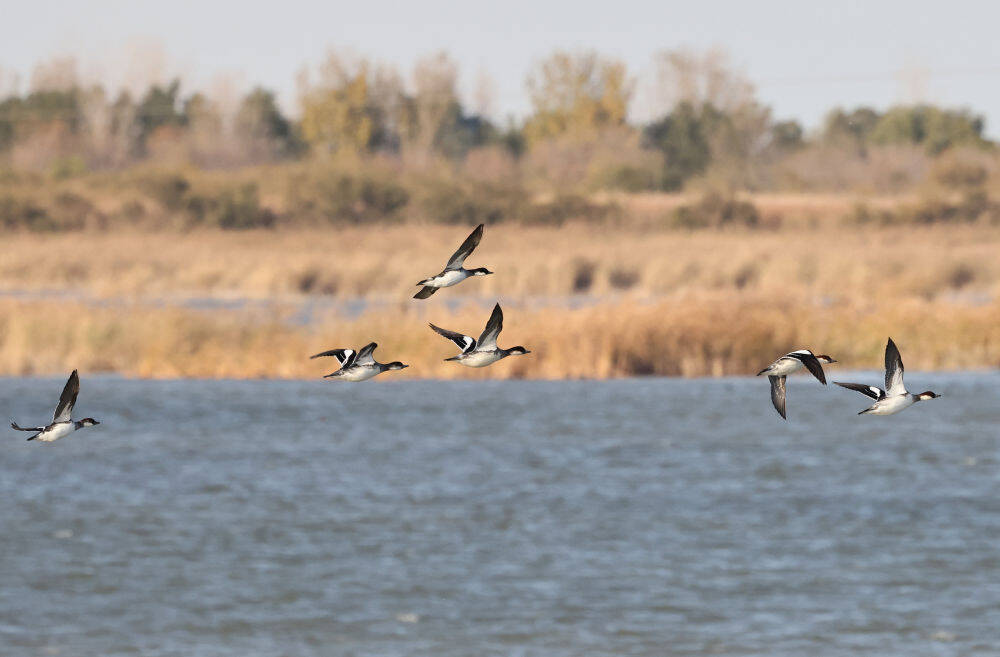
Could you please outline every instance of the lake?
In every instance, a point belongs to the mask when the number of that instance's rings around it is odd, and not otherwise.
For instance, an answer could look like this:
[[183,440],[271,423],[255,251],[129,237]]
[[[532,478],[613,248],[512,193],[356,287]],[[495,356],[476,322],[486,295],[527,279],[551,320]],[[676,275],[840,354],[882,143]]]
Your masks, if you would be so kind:
[[[890,418],[855,415],[869,403],[862,395],[801,376],[788,381],[788,423],[773,412],[766,379],[521,382],[138,381],[85,375],[76,414],[104,422],[56,443],[40,445],[9,429],[0,460],[0,654],[7,656],[428,656],[901,655],[997,655],[1000,646],[1000,374],[910,374],[909,385],[945,394]],[[0,379],[0,410],[25,425],[49,419],[63,383],[62,379]],[[879,383],[880,373],[834,373],[831,379]]]

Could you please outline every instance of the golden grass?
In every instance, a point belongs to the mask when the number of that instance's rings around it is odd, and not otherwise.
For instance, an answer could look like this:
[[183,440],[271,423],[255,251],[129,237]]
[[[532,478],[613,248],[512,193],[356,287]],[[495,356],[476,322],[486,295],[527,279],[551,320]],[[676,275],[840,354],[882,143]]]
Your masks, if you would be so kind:
[[[558,228],[500,224],[488,227],[482,244],[469,260],[469,266],[486,266],[498,273],[441,293],[429,303],[468,295],[516,300],[574,295],[671,298],[677,295],[726,291],[839,302],[909,298],[986,300],[1000,297],[1000,229],[982,225],[906,227],[844,227],[788,228],[780,230],[670,231],[628,226],[574,224]],[[9,290],[71,290],[101,297],[152,297],[199,296],[297,299],[309,294],[344,299],[404,301],[416,291],[415,281],[440,270],[448,256],[468,232],[468,227],[427,225],[377,226],[327,229],[235,232],[215,231],[136,233],[87,232],[46,235],[10,232],[4,236],[4,256],[0,263],[0,287]]]
[[402,304],[349,319],[330,313],[307,325],[294,324],[292,308],[209,312],[143,305],[115,307],[38,301],[0,300],[0,374],[55,374],[78,368],[85,372],[113,372],[140,377],[243,377],[316,378],[336,368],[330,359],[308,360],[310,354],[333,347],[358,347],[370,340],[379,342],[379,360],[402,360],[412,367],[380,378],[596,378],[640,375],[720,376],[753,374],[780,354],[794,347],[810,347],[832,355],[846,368],[878,369],[887,335],[898,341],[910,370],[1000,368],[1000,304],[974,305],[913,298],[903,301],[819,304],[800,298],[720,291],[695,294],[657,302],[623,301],[577,309],[507,305],[501,346],[520,344],[533,351],[529,356],[514,357],[478,371],[442,361],[455,353],[455,347],[425,326],[428,321],[477,336],[489,313],[489,306],[469,303],[452,313],[444,305]]

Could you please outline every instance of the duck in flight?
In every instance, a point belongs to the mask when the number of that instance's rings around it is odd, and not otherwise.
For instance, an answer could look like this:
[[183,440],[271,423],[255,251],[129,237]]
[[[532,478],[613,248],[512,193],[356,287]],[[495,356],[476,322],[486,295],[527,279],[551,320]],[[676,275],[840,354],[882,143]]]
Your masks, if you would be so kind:
[[483,267],[470,270],[464,268],[464,262],[480,243],[485,225],[480,224],[472,232],[448,261],[443,271],[433,277],[427,278],[416,284],[424,287],[412,298],[417,299],[425,299],[431,296],[440,288],[456,285],[467,278],[473,276],[484,276],[494,273]]
[[71,416],[79,392],[80,384],[78,373],[75,369],[67,381],[61,394],[59,402],[55,409],[52,422],[44,427],[21,427],[12,421],[11,425],[14,430],[36,433],[26,439],[30,441],[36,439],[43,442],[50,442],[55,441],[79,429],[97,425],[101,423],[91,418],[85,418],[79,421],[72,421]]
[[926,391],[916,395],[906,391],[903,379],[904,368],[898,348],[890,337],[887,343],[885,351],[885,390],[872,386],[853,383],[833,382],[838,385],[861,393],[873,399],[875,403],[870,407],[859,412],[858,414],[891,415],[899,412],[919,401],[925,401],[942,396],[930,391]]
[[376,342],[371,342],[357,351],[350,349],[333,349],[316,354],[310,357],[312,359],[329,356],[335,357],[340,365],[340,369],[330,374],[325,375],[324,378],[340,378],[344,380],[355,382],[364,381],[373,377],[385,371],[403,369],[409,366],[398,361],[383,364],[378,362],[374,359],[373,352],[378,346]]
[[783,419],[787,419],[786,414],[786,379],[788,375],[806,367],[822,384],[826,385],[826,379],[821,363],[828,364],[838,362],[827,355],[814,355],[809,349],[801,349],[789,353],[779,358],[767,367],[759,372],[757,376],[767,374],[771,385],[771,397],[774,407]]
[[502,329],[503,321],[503,314],[499,303],[497,303],[484,330],[478,340],[463,334],[441,328],[431,323],[430,327],[439,334],[455,343],[462,351],[460,355],[444,359],[448,361],[456,361],[463,365],[470,367],[484,367],[496,362],[510,355],[522,355],[532,353],[521,346],[504,349],[497,346],[497,338]]

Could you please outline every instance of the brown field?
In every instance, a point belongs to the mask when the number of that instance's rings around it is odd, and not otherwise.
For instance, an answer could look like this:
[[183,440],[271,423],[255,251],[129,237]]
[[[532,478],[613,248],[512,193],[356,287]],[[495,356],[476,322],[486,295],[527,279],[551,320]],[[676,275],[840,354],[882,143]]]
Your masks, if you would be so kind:
[[[677,199],[649,196],[624,199],[629,220],[603,224],[573,223],[558,228],[502,224],[491,227],[468,265],[490,267],[497,275],[471,280],[422,302],[410,300],[417,279],[436,272],[468,231],[468,227],[413,224],[249,231],[5,233],[0,275],[0,374],[58,374],[74,368],[144,377],[315,377],[333,370],[331,363],[307,360],[315,351],[379,341],[379,360],[403,360],[412,368],[380,377],[486,377],[579,378],[653,374],[687,376],[753,374],[780,353],[803,345],[831,354],[847,368],[878,368],[886,335],[897,339],[909,369],[968,369],[1000,366],[1000,229],[991,225],[849,226],[842,220],[855,201],[806,197],[754,198],[762,213],[782,212],[781,229],[656,230],[641,216]],[[441,361],[455,352],[452,345],[426,328],[428,321],[477,336],[497,298],[507,311],[500,345],[522,344],[534,352],[476,371]],[[197,310],[181,302],[204,298],[264,300],[227,310]],[[362,299],[371,305],[360,314],[337,311],[337,303]],[[311,303],[320,308],[303,324],[300,312]]]

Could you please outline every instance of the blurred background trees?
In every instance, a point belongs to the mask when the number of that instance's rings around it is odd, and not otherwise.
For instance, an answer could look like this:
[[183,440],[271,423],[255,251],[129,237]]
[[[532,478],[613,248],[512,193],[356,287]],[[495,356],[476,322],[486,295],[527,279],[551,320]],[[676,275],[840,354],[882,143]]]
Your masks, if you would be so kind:
[[652,119],[640,124],[631,115],[637,81],[623,62],[593,51],[555,52],[534,64],[525,81],[531,111],[521,120],[509,118],[501,125],[490,114],[493,93],[489,76],[481,70],[469,102],[463,100],[460,65],[443,51],[418,58],[409,72],[344,51],[331,51],[320,64],[301,73],[296,112],[283,108],[272,91],[258,86],[242,93],[187,89],[181,79],[155,81],[138,93],[83,82],[71,57],[39,63],[24,90],[0,69],[0,166],[67,177],[85,172],[125,168],[139,163],[221,169],[313,159],[361,158],[418,170],[430,167],[442,174],[476,184],[522,184],[539,191],[586,193],[598,190],[639,191],[801,189],[833,190],[859,188],[892,191],[923,182],[953,180],[955,176],[932,174],[958,153],[995,153],[982,118],[969,110],[923,104],[879,109],[864,107],[832,109],[821,127],[809,133],[794,120],[776,118],[756,96],[754,86],[720,49],[704,51],[668,50],[654,56],[651,79]]

